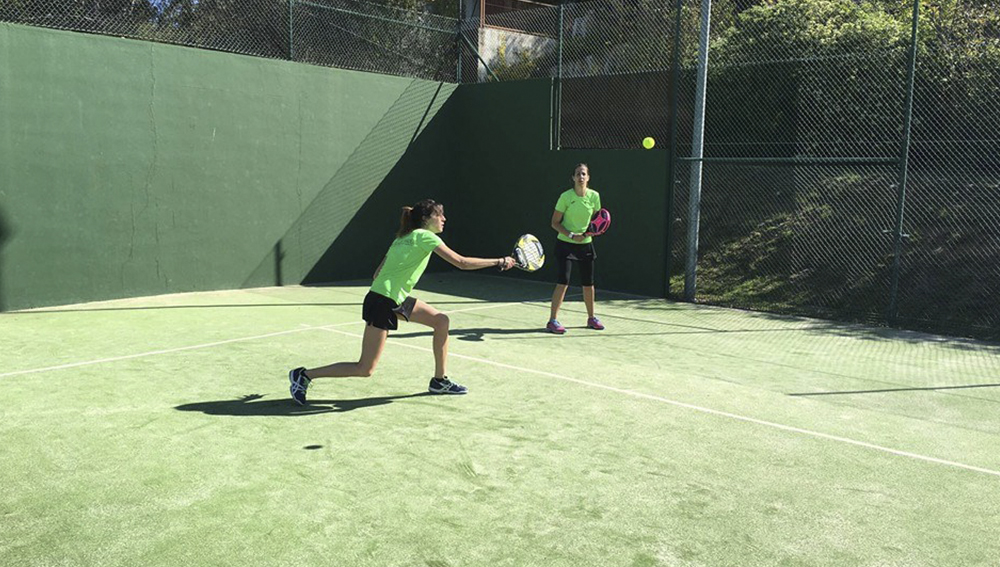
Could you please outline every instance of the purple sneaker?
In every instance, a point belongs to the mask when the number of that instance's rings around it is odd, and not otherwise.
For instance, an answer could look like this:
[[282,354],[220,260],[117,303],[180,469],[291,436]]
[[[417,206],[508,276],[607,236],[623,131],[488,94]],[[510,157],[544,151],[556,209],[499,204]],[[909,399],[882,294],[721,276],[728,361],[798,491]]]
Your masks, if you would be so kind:
[[598,330],[604,330],[605,326],[601,323],[599,319],[595,317],[590,317],[587,321],[587,327],[591,329]]
[[554,334],[565,334],[566,330],[557,320],[553,319],[548,322],[546,326],[546,330]]

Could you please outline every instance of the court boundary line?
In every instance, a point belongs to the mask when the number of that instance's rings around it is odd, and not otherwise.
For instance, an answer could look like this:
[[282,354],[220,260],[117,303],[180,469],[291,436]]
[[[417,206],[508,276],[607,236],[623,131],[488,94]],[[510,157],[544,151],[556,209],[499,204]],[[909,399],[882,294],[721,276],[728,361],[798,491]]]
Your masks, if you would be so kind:
[[[208,348],[215,346],[278,336],[319,329],[322,328],[317,326],[310,326],[301,328],[276,332],[253,336],[230,339],[208,343],[171,348],[106,358],[58,365],[10,372],[0,374],[0,378],[37,373],[87,366],[133,359],[156,355],[165,354]],[[351,324],[356,323],[352,320]]]
[[[229,339],[207,343],[144,352],[127,355],[57,365],[45,367],[0,373],[0,378],[47,372],[140,358],[150,356],[202,349],[228,344],[261,339],[314,330],[328,330],[336,327],[360,324],[357,319],[352,321],[330,325],[309,326],[259,335]],[[448,314],[496,308],[525,302],[515,302],[491,303],[468,308],[442,312]]]
[[[453,357],[512,370],[534,374],[639,398],[658,402],[710,415],[772,428],[816,438],[834,441],[898,456],[1000,477],[999,471],[896,449],[840,436],[778,423],[687,403],[663,397],[588,381],[545,371],[522,367],[461,354],[449,353],[449,357]],[[387,343],[427,352],[434,352],[430,348],[407,344],[396,340],[388,340]],[[361,338],[361,335],[333,328],[319,328],[325,331]]]

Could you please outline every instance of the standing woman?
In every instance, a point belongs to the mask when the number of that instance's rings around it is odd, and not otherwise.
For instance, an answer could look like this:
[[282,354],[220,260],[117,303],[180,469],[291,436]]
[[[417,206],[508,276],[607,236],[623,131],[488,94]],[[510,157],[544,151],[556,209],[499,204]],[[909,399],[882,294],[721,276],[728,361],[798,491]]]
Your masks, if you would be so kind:
[[587,328],[603,331],[604,326],[595,315],[594,267],[596,254],[591,237],[585,234],[592,217],[602,206],[599,193],[588,187],[590,176],[587,164],[581,163],[575,167],[573,177],[574,187],[564,192],[559,196],[551,221],[551,226],[558,234],[555,250],[557,273],[557,283],[552,298],[549,321],[545,327],[550,333],[561,334],[566,333],[566,328],[558,322],[557,317],[570,281],[573,261],[578,264],[584,299],[588,315]]
[[409,295],[425,270],[432,252],[463,271],[494,267],[506,270],[514,266],[514,258],[508,257],[487,259],[462,256],[448,247],[438,235],[444,230],[445,217],[442,205],[427,198],[410,207],[404,207],[397,235],[375,273],[374,281],[363,303],[362,318],[367,324],[363,335],[361,354],[357,362],[340,362],[310,369],[300,367],[289,371],[290,392],[294,401],[303,406],[306,402],[306,392],[312,380],[319,378],[346,377],[367,377],[373,374],[384,348],[389,331],[397,329],[398,317],[433,328],[433,349],[435,361],[435,371],[429,385],[429,392],[437,394],[466,394],[467,388],[451,381],[446,374],[447,350],[450,320],[447,316],[423,301]]

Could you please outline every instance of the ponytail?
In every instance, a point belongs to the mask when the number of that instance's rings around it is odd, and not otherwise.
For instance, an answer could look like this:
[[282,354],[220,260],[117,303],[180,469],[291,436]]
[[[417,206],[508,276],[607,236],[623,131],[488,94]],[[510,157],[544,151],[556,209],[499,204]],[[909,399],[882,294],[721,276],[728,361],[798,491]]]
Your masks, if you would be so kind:
[[426,220],[436,212],[441,211],[442,205],[430,199],[425,199],[412,206],[403,206],[400,221],[400,226],[395,237],[402,238],[418,228],[422,228]]
[[405,206],[402,209],[402,213],[400,221],[400,226],[395,237],[399,238],[413,231],[416,227],[412,226],[412,220],[411,222],[413,207]]

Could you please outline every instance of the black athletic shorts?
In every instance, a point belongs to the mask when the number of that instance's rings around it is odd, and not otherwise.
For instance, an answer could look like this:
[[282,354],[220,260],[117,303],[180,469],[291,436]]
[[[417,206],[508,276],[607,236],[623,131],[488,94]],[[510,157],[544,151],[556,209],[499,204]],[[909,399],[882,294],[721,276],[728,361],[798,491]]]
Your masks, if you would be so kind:
[[556,241],[555,253],[556,259],[557,283],[564,285],[569,285],[573,262],[578,263],[580,270],[581,286],[594,286],[594,265],[597,254],[592,242],[584,244],[566,242],[560,239]]
[[401,305],[382,295],[370,290],[364,299],[362,318],[369,325],[386,330],[396,330],[398,326],[398,316],[402,316],[405,320],[409,322],[416,301],[415,297],[407,297]]

